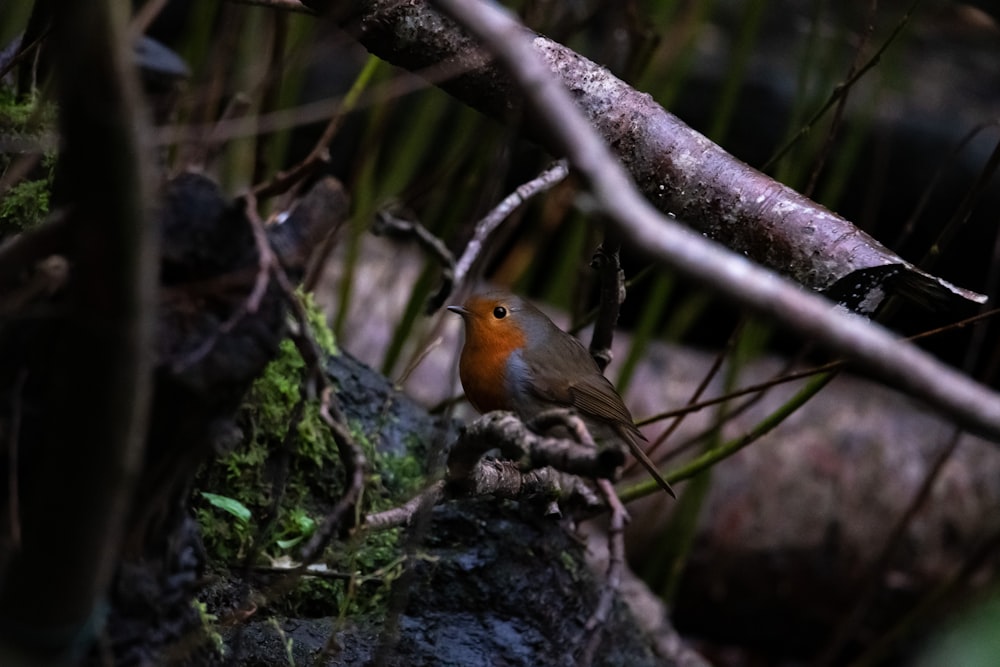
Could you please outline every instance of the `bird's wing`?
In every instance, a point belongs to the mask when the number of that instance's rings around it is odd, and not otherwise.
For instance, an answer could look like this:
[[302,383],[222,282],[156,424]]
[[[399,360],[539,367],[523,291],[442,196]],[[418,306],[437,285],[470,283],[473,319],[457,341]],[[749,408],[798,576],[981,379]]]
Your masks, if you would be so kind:
[[581,413],[605,421],[622,425],[630,433],[641,439],[645,439],[635,426],[631,415],[620,396],[609,381],[602,374],[594,373],[570,385],[571,405]]
[[533,354],[530,362],[525,361],[531,380],[526,386],[534,396],[559,407],[573,407],[574,400],[570,385],[566,378],[566,368],[577,369],[577,375],[583,369],[593,369],[593,373],[599,373],[596,363],[577,339],[560,331],[548,337],[544,349],[544,354]]
[[552,361],[540,361],[530,366],[532,381],[527,387],[536,397],[558,406],[575,408],[582,416],[616,425],[619,433],[635,457],[666,492],[674,498],[676,494],[639,444],[645,437],[634,423],[632,417],[620,396],[611,383],[602,373],[586,349],[575,338],[561,337],[560,342],[553,346],[547,359],[561,359],[576,368],[585,369],[592,368],[593,372],[583,373],[572,382],[567,382],[557,369],[567,364],[554,365]]
[[[628,433],[641,440],[646,439],[635,426],[631,415],[613,385],[602,373],[586,348],[574,337],[562,336],[553,341],[544,360],[533,363],[530,369],[533,379],[529,389],[539,398],[558,406],[575,408],[582,415],[621,425]],[[560,369],[568,366],[591,372],[581,372],[569,383]]]

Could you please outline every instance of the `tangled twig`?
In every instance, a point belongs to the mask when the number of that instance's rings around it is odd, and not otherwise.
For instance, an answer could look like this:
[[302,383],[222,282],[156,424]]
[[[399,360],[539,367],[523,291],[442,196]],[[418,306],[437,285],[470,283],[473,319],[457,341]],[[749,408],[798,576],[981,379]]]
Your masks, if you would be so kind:
[[613,478],[625,459],[619,449],[599,449],[565,439],[542,436],[532,431],[512,413],[498,411],[489,413],[466,426],[448,457],[449,487],[456,488],[474,487],[481,483],[475,479],[474,472],[483,473],[483,467],[477,467],[483,455],[491,449],[499,449],[504,456],[517,462],[519,470],[532,470],[549,466],[566,473],[592,479]]
[[604,501],[610,510],[610,519],[607,533],[608,547],[608,561],[605,581],[598,602],[584,628],[584,634],[589,637],[578,662],[579,667],[586,667],[592,664],[602,638],[602,632],[598,631],[607,621],[610,615],[614,598],[620,591],[625,562],[624,530],[630,519],[628,512],[619,499],[612,484],[606,480],[598,480],[598,488]]

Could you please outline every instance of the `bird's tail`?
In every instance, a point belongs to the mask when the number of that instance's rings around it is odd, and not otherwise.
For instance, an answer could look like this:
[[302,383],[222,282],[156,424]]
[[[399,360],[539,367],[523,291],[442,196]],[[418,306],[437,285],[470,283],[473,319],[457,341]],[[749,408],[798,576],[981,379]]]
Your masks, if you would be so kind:
[[641,445],[631,433],[627,432],[623,434],[626,441],[632,454],[654,479],[660,487],[672,497],[676,499],[676,494],[668,482],[661,475],[656,465],[647,455]]

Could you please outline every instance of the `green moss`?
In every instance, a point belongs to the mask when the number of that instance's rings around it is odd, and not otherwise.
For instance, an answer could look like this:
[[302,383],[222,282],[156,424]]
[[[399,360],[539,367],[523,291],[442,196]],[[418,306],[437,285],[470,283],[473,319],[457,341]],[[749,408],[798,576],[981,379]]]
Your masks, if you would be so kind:
[[[332,434],[319,417],[319,400],[310,400],[299,408],[301,379],[306,365],[293,343],[286,339],[277,355],[248,393],[239,417],[245,443],[201,472],[197,488],[233,500],[232,504],[198,492],[192,500],[210,560],[221,568],[234,566],[253,554],[260,565],[268,565],[278,559],[296,559],[302,541],[311,535],[343,493],[344,470]],[[329,576],[300,576],[293,587],[265,604],[279,613],[310,616],[365,613],[380,608],[400,567],[396,530],[369,534],[345,543],[335,539],[321,559]],[[377,451],[373,438],[359,422],[350,422],[349,429],[370,463],[361,509],[369,513],[400,504],[421,486],[424,469],[416,457],[390,455]],[[316,341],[327,355],[335,351],[334,339],[321,313],[308,297],[304,302]],[[246,522],[229,508],[242,505],[250,512]],[[276,493],[281,493],[276,512],[271,516]],[[294,417],[300,408],[302,417],[296,423]],[[294,431],[289,438],[287,432],[293,424]]]
[[564,551],[560,553],[560,560],[563,566],[563,569],[572,576],[574,580],[579,580],[579,561],[573,554]]
[[192,603],[197,611],[201,622],[202,630],[206,638],[211,644],[217,655],[222,655],[224,651],[224,641],[218,629],[217,616],[209,612],[205,603],[198,601],[193,601]]
[[[55,114],[51,104],[40,105],[34,98],[23,101],[16,100],[11,90],[0,87],[0,143],[13,147],[11,153],[0,153],[0,174],[6,175],[13,164],[26,164],[22,160],[40,152],[47,143],[45,135],[55,124]],[[0,239],[38,225],[47,215],[50,207],[50,196],[55,158],[51,149],[41,155],[41,159],[15,182],[6,192],[0,193]]]
[[0,87],[0,134],[22,138],[39,138],[40,129],[53,127],[56,119],[55,108],[52,104],[39,103],[39,98],[34,95],[19,101],[11,88]]
[[5,236],[31,228],[39,224],[49,212],[49,196],[51,185],[48,179],[22,181],[6,192],[0,200],[0,236]]
[[312,330],[315,339],[322,352],[330,356],[337,354],[334,332],[327,324],[326,314],[316,305],[313,294],[298,290],[297,292],[305,308],[308,323]]

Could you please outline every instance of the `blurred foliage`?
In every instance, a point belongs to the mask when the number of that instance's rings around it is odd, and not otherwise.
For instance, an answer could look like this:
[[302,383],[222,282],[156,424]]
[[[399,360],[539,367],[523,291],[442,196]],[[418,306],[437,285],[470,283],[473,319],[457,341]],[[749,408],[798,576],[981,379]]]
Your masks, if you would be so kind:
[[0,225],[0,239],[33,227],[42,221],[49,211],[55,159],[51,141],[46,136],[53,126],[55,117],[53,106],[44,102],[34,94],[23,100],[17,99],[12,88],[0,84],[0,185]]
[[5,2],[0,4],[0,50],[9,43],[19,36],[27,21],[32,8],[32,3],[28,2]]
[[12,187],[0,201],[0,238],[29,229],[40,223],[48,213],[51,184],[50,179],[42,180],[25,180]]
[[952,665],[961,665],[965,667],[989,667],[1000,664],[1000,635],[996,631],[1000,624],[1000,597],[994,591],[991,597],[973,608],[962,613],[959,619],[940,631],[936,637],[929,642],[929,647],[916,663],[918,667],[946,667]]

